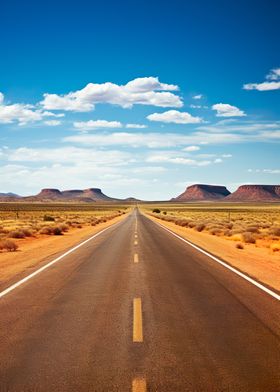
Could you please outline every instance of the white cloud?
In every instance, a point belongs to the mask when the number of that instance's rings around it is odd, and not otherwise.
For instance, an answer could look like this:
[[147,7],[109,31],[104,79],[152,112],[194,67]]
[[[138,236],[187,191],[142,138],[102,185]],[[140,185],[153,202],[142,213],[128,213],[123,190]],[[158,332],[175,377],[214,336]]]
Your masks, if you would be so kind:
[[202,94],[199,94],[192,97],[192,98],[196,100],[198,100],[204,97],[203,96]]
[[126,108],[131,108],[134,104],[158,106],[159,107],[182,107],[183,103],[180,97],[169,91],[178,91],[178,86],[169,84],[161,83],[157,77],[146,77],[142,78],[137,78],[129,82],[125,85],[119,85],[109,82],[98,84],[90,83],[82,89],[64,95],[50,94],[44,94],[44,98],[41,103],[45,109],[56,110],[61,110],[81,112],[87,112],[93,110],[96,104],[101,103],[105,103],[117,105]]
[[249,124],[244,123],[244,125],[236,126],[241,132],[236,132],[235,127],[230,125],[224,125],[206,126],[201,126],[197,128],[195,132],[186,134],[174,133],[141,133],[119,132],[96,134],[81,134],[64,137],[63,141],[69,143],[77,143],[85,145],[105,147],[108,146],[114,146],[138,148],[146,147],[151,148],[168,148],[177,147],[182,148],[191,145],[206,145],[220,144],[220,145],[236,143],[257,142],[280,142],[280,126],[277,128],[267,128],[262,124],[251,124],[249,121]]
[[198,146],[187,146],[189,147],[185,147],[183,150],[183,151],[190,152],[199,151],[200,149],[200,147]]
[[35,109],[33,105],[17,103],[13,104],[4,104],[4,97],[3,93],[0,93],[0,123],[4,124],[8,124],[16,122],[20,125],[24,125],[31,122],[35,122],[40,121],[45,117],[54,117],[61,116],[47,111],[43,111],[39,109]]
[[87,131],[99,129],[107,129],[118,128],[122,128],[122,123],[117,121],[96,120],[89,120],[89,121],[82,122],[84,121],[78,122],[74,122],[73,124],[75,128],[81,131]]
[[115,150],[106,150],[106,151],[90,148],[83,148],[70,146],[64,147],[66,146],[58,148],[43,148],[33,149],[35,148],[22,147],[15,149],[8,149],[2,150],[3,156],[1,157],[10,162],[35,162],[58,163],[65,164],[90,165],[96,166],[97,165],[122,165],[127,165],[134,161],[133,155],[129,153]]
[[232,133],[240,132],[241,133],[257,133],[261,131],[263,132],[272,131],[280,131],[280,122],[260,122],[256,123],[251,121],[238,121],[238,123],[236,119],[229,120],[224,120],[220,121],[215,124],[211,125],[202,125],[197,128],[198,130],[216,133],[220,132],[224,133],[226,131]]
[[280,89],[280,68],[275,68],[270,71],[268,75],[265,76],[266,81],[259,83],[252,83],[244,84],[242,89],[249,90],[268,91]]
[[168,123],[185,124],[192,124],[201,123],[203,120],[199,117],[194,117],[190,114],[186,112],[180,112],[176,110],[171,110],[161,113],[154,113],[147,116],[147,118],[151,121],[156,121]]
[[214,163],[221,163],[224,161],[220,158],[216,158],[214,161]]
[[228,104],[220,103],[212,106],[212,109],[216,111],[217,111],[216,116],[219,117],[239,117],[246,116],[246,114],[241,110],[235,106],[230,105]]
[[50,120],[46,121],[43,123],[49,126],[57,126],[61,124],[61,121],[57,120]]
[[204,105],[198,105],[190,104],[190,108],[195,109],[208,109],[208,106]]
[[274,82],[251,83],[247,84],[246,84],[242,87],[246,90],[250,90],[267,91],[276,90],[280,89],[280,81],[278,82],[272,81]]
[[162,154],[157,154],[149,156],[146,160],[146,162],[155,163],[167,163],[183,165],[196,166],[207,166],[211,164],[212,162],[208,160],[200,160],[185,158],[186,157],[171,156],[166,153]]
[[129,123],[124,127],[131,129],[142,129],[147,128],[147,126],[143,124],[139,124]]
[[247,171],[251,173],[256,173],[273,174],[280,174],[280,169],[248,169]]
[[222,154],[222,158],[231,158],[232,156],[232,154]]

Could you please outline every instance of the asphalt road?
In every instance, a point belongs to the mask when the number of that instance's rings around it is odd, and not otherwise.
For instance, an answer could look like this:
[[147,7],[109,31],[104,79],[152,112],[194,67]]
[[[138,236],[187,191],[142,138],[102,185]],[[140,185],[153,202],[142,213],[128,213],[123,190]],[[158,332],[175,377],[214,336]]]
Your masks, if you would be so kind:
[[0,391],[18,392],[35,391],[107,392],[180,391],[230,391],[275,392],[280,391],[280,302],[178,239],[136,211],[122,221],[0,299]]

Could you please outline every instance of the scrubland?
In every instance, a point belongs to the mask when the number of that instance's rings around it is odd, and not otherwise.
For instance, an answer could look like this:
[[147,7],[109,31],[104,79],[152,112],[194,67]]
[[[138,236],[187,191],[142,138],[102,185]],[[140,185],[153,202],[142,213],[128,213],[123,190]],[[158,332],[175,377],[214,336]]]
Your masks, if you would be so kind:
[[185,204],[166,203],[154,205],[150,204],[141,206],[143,212],[147,214],[151,219],[162,224],[186,239],[224,260],[233,266],[259,281],[280,292],[280,204],[250,204],[234,204],[230,205],[221,203]]
[[258,247],[266,248],[274,252],[280,252],[280,205],[254,205],[250,206],[246,205],[222,205],[218,206],[212,204],[200,206],[171,204],[169,205],[150,206],[145,208],[146,212],[163,221],[170,222],[182,227],[191,229],[198,232],[203,232],[213,236],[220,237],[232,242],[236,248],[241,250],[249,244]]
[[38,240],[48,236],[60,236],[70,232],[87,227],[97,226],[124,214],[128,211],[129,206],[95,205],[78,205],[44,204],[4,203],[0,205],[0,253],[8,251],[15,251],[20,248],[21,244],[30,241]]

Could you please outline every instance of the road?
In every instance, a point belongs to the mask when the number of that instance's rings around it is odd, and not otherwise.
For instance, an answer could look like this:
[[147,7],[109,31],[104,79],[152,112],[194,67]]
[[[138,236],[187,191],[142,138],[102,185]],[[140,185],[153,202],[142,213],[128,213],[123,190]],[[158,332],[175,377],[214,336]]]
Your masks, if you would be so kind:
[[168,392],[185,391],[232,391],[275,392],[280,391],[280,303],[269,295],[177,238],[141,214],[136,208],[128,217],[66,256],[39,274],[16,288],[0,299],[0,391],[19,392],[34,391],[38,392],[131,391],[137,392],[150,391]]

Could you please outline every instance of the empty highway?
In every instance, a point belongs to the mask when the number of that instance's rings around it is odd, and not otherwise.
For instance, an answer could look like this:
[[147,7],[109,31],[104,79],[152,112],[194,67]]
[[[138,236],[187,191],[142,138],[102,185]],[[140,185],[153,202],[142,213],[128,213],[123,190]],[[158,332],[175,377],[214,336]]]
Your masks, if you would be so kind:
[[0,304],[0,391],[18,392],[37,391],[73,392],[154,391],[164,392],[191,391],[212,392],[227,391],[280,392],[280,304],[278,300],[174,236],[136,210],[119,223],[111,227],[1,297]]

